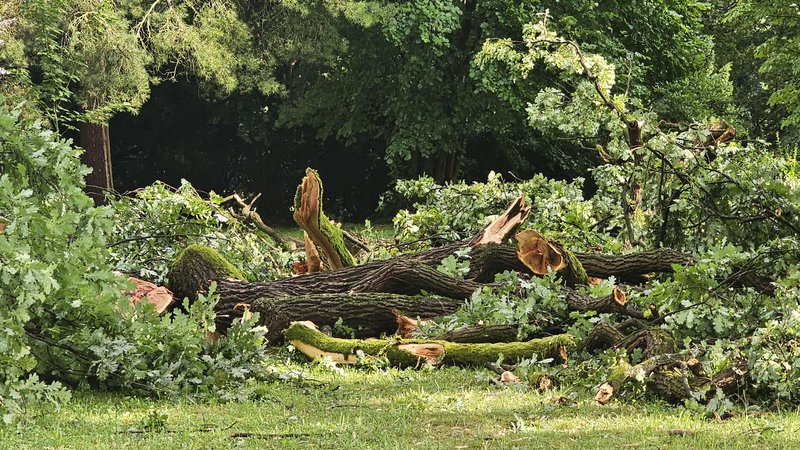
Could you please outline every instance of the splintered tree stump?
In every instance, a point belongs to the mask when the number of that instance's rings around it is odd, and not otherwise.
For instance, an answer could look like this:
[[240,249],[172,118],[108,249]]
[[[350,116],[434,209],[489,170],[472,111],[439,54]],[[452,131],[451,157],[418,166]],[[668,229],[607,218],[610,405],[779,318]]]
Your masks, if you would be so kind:
[[[297,189],[294,200],[294,220],[307,234],[316,246],[320,248],[326,257],[328,262],[333,270],[356,265],[355,259],[345,245],[343,233],[340,227],[331,222],[324,213],[322,207],[322,200],[323,190],[321,181],[317,172],[307,167],[305,176]],[[313,256],[309,253],[308,257],[309,261]]]
[[321,272],[323,268],[323,264],[316,246],[311,239],[308,232],[304,231],[304,244],[306,255],[306,273],[314,273]]
[[539,358],[558,358],[563,348],[575,348],[573,336],[565,334],[525,342],[468,344],[431,340],[397,339],[340,339],[327,336],[318,330],[311,322],[294,322],[284,333],[286,339],[297,349],[311,358],[326,356],[337,362],[351,364],[357,362],[359,350],[365,356],[379,357],[384,355],[393,366],[406,367],[415,367],[425,364],[438,364],[478,366],[497,361],[502,355],[506,361],[514,362],[535,356]]
[[480,245],[492,243],[497,244],[502,244],[521,224],[528,216],[531,210],[530,206],[526,205],[524,197],[520,196],[512,202],[509,206],[503,213],[472,240],[471,244],[476,245]]

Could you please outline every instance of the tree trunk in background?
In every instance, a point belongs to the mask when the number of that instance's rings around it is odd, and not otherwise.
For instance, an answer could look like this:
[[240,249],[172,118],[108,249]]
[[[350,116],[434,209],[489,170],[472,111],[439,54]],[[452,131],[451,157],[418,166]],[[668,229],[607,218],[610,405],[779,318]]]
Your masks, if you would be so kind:
[[104,204],[104,194],[113,190],[113,183],[110,148],[110,141],[108,125],[84,122],[80,126],[80,144],[85,150],[81,157],[81,162],[91,168],[92,172],[86,176],[86,192],[94,201],[96,205]]

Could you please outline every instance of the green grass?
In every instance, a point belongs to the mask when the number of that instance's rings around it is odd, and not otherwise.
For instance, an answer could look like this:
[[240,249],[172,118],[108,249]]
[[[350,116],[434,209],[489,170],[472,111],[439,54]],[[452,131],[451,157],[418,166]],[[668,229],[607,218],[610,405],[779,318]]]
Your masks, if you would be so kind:
[[[241,403],[203,403],[144,399],[106,394],[79,394],[58,412],[32,411],[27,420],[15,429],[0,429],[0,448],[57,448],[72,449],[101,448],[371,448],[380,449],[403,448],[582,448],[800,448],[800,417],[796,412],[759,416],[740,415],[720,423],[696,417],[684,409],[650,403],[597,405],[589,398],[563,401],[564,392],[538,393],[532,390],[496,387],[477,375],[488,372],[453,368],[418,371],[367,371],[348,368],[341,374],[312,364],[298,366],[308,381],[302,385],[289,382],[259,384],[260,400]],[[683,436],[673,435],[674,429],[693,432]]]
[[[375,240],[392,240],[394,236],[394,229],[392,224],[372,224],[372,228],[369,233],[363,223],[349,223],[343,224],[343,228],[348,231],[363,235],[365,239],[371,242]],[[299,240],[303,240],[303,232],[298,226],[282,226],[276,227],[276,231],[288,237],[294,238]]]

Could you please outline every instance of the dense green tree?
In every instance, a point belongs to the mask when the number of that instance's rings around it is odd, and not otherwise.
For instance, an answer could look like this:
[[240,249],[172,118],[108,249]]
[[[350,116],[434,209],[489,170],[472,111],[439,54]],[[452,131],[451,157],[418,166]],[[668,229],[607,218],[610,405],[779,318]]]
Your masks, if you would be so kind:
[[283,110],[282,121],[290,125],[312,124],[321,136],[353,141],[363,136],[380,137],[387,143],[386,159],[396,176],[416,176],[425,172],[440,180],[453,179],[468,160],[467,150],[479,143],[489,147],[530,153],[531,147],[543,148],[535,153],[539,159],[558,160],[563,166],[570,163],[561,151],[572,151],[576,146],[530,132],[520,114],[529,93],[556,81],[543,72],[529,78],[533,86],[521,87],[516,99],[500,100],[483,82],[494,75],[477,69],[473,58],[487,39],[502,38],[521,39],[523,24],[537,19],[549,7],[561,31],[620,66],[618,80],[651,107],[676,121],[724,112],[726,92],[686,103],[700,83],[702,90],[709,85],[725,83],[725,75],[713,70],[712,43],[702,31],[702,4],[695,2],[671,2],[659,1],[609,2],[575,1],[547,4],[538,2],[421,0],[406,2],[363,2],[359,11],[342,13],[335,24],[348,46],[334,65],[311,67],[302,79],[289,80],[289,88],[301,93],[292,106]]
[[782,1],[757,2],[737,0],[717,0],[707,14],[706,27],[714,37],[717,57],[721,63],[731,65],[731,79],[735,87],[734,96],[741,113],[743,122],[749,135],[774,140],[778,134],[782,142],[795,143],[800,141],[800,81],[796,61],[800,46],[800,11],[794,2]]
[[110,155],[110,141],[107,122],[118,111],[136,112],[149,97],[151,84],[190,75],[200,82],[204,90],[215,95],[226,95],[238,89],[251,90],[267,94],[276,92],[280,87],[272,75],[272,58],[254,43],[250,27],[240,18],[237,3],[226,1],[193,1],[169,2],[130,0],[99,2],[84,0],[32,1],[11,3],[3,13],[15,21],[13,37],[25,50],[3,55],[17,84],[27,84],[40,109],[55,127],[78,128],[81,144],[86,150],[82,159],[94,170],[86,181],[102,190],[113,189]]

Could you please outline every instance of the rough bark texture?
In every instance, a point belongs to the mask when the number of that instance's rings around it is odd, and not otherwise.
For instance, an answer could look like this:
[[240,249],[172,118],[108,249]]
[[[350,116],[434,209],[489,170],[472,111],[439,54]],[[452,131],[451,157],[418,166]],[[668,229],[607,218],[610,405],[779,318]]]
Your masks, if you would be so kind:
[[196,298],[198,293],[205,292],[210,282],[216,280],[221,281],[227,279],[245,280],[245,275],[217,252],[211,248],[199,245],[190,245],[179,254],[172,265],[168,276],[170,288],[178,299],[188,298],[192,299]]
[[[432,267],[401,259],[395,259],[366,265],[342,269],[334,272],[325,272],[283,279],[268,283],[244,282],[227,279],[218,279],[218,292],[221,297],[237,303],[252,303],[257,299],[263,297],[292,296],[321,294],[378,292],[411,295],[417,295],[422,291],[461,300],[468,298],[481,284],[472,281],[455,279],[442,274]],[[200,286],[207,286],[207,282]]]
[[644,318],[643,312],[630,307],[625,303],[620,303],[617,296],[615,296],[616,292],[604,297],[592,297],[581,293],[573,289],[566,287],[562,287],[561,291],[565,298],[570,310],[581,312],[595,311],[599,313],[615,313],[627,315],[627,316],[640,319]]
[[[482,365],[496,361],[502,354],[506,361],[513,362],[529,358],[535,355],[540,358],[558,358],[563,348],[574,348],[575,344],[571,335],[560,335],[523,342],[467,344],[430,340],[370,339],[361,340],[353,339],[341,339],[329,337],[314,328],[312,324],[295,322],[284,333],[287,340],[311,358],[324,354],[344,363],[356,363],[355,353],[360,350],[364,355],[375,356],[385,356],[392,365],[403,367],[414,367],[426,363],[439,363],[457,365]],[[425,352],[417,352],[420,348]]]
[[[244,275],[210,248],[199,246],[189,246],[176,260],[170,273],[170,286],[179,298],[186,296],[193,298],[197,293],[206,291],[211,279],[217,282],[217,292],[221,299],[218,307],[222,313],[218,319],[220,328],[226,329],[237,316],[231,312],[237,304],[254,305],[260,298],[273,299],[284,297],[313,296],[333,294],[382,293],[388,294],[417,295],[423,292],[452,299],[452,304],[460,304],[483,285],[475,281],[455,279],[411,258],[400,258],[347,268],[336,271],[311,274],[264,283],[240,281]],[[571,310],[583,312],[591,310],[606,313],[617,313],[637,318],[644,318],[643,313],[618,302],[613,294],[606,297],[596,298],[581,293],[564,285],[562,294]],[[438,307],[428,311],[421,309],[408,310],[404,313],[427,318],[442,315]],[[328,312],[334,321],[340,317],[348,324],[352,319],[335,308]],[[267,324],[270,315],[266,309],[261,307],[263,323]],[[385,303],[386,307],[397,307],[402,310],[402,306]],[[325,305],[333,308],[333,304]]]
[[581,253],[575,253],[576,258],[581,262],[588,275],[601,278],[614,276],[620,279],[637,279],[646,274],[653,273],[673,273],[673,264],[684,265],[690,265],[694,263],[694,258],[690,255],[666,248],[657,249],[622,255],[613,256]]
[[97,124],[85,122],[80,125],[79,134],[80,144],[85,150],[81,157],[81,162],[91,168],[92,172],[86,175],[86,193],[94,200],[97,205],[103,204],[105,200],[105,193],[114,191],[111,161],[109,128],[107,124]]
[[512,342],[518,340],[519,327],[511,325],[478,325],[476,324],[456,329],[437,336],[433,339],[453,342],[466,343],[483,343],[506,342]]
[[[250,304],[249,312],[259,313],[259,324],[266,326],[269,331],[267,337],[271,343],[280,342],[282,331],[288,327],[291,322],[305,320],[311,321],[320,326],[334,326],[340,318],[344,325],[352,329],[355,336],[359,338],[393,334],[397,328],[396,318],[392,310],[397,309],[412,317],[426,319],[454,313],[463,303],[458,300],[425,296],[414,296],[380,293],[333,293],[270,297],[260,297]],[[230,326],[231,321],[241,317],[244,312],[239,303],[229,297],[222,297],[217,306],[217,329],[223,332]]]

